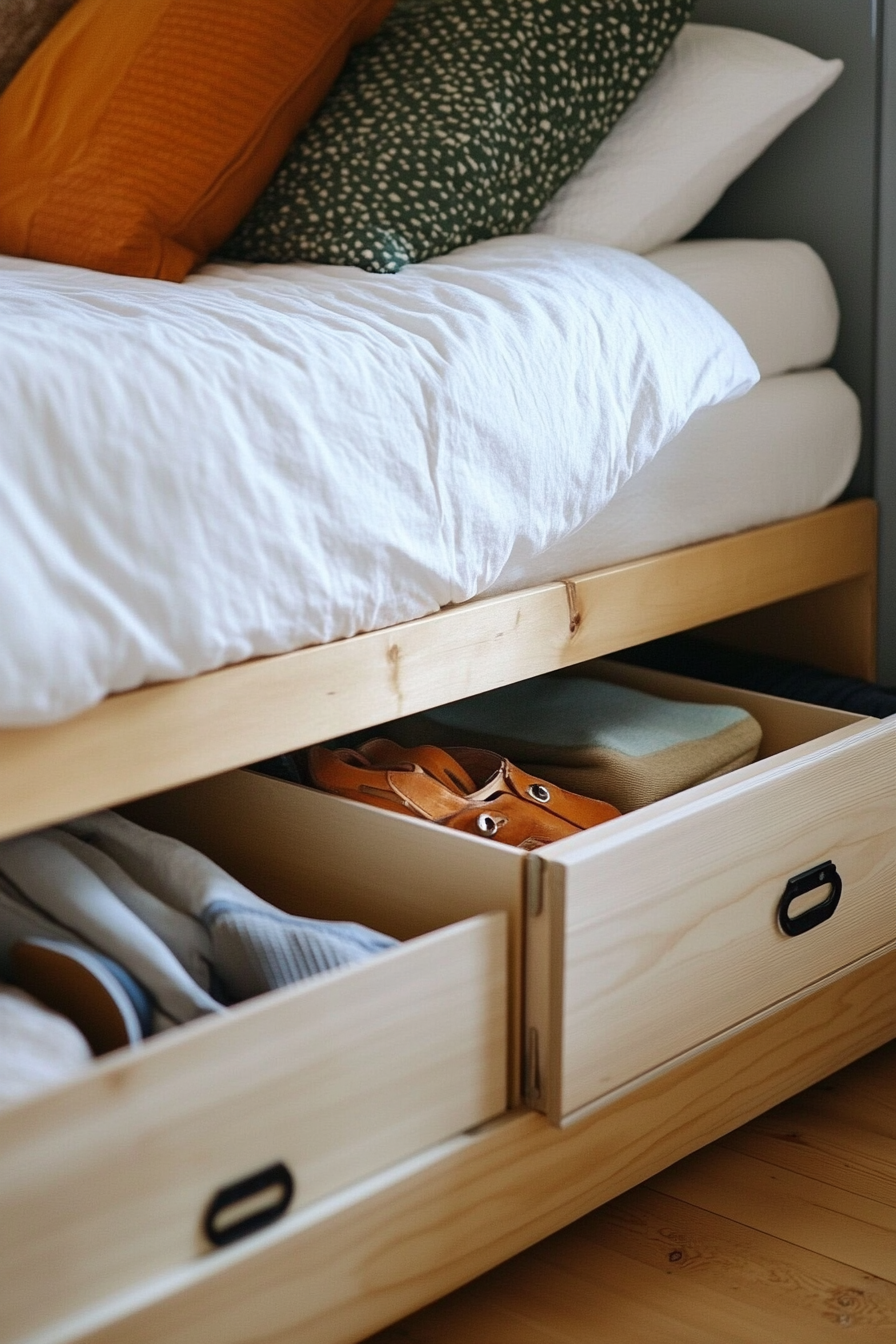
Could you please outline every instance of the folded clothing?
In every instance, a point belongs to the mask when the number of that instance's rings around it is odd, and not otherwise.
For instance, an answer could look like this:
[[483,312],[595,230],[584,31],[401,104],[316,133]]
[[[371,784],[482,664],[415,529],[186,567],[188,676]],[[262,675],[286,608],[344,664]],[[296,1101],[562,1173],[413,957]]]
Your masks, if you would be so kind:
[[542,777],[574,792],[605,799],[625,813],[755,760],[761,740],[761,727],[749,713],[740,707],[669,700],[592,678],[547,676],[536,678],[453,703],[389,725],[389,731],[403,742],[434,741],[444,744],[460,740],[502,752],[531,766]]
[[91,1058],[90,1046],[79,1031],[62,1016],[49,1010],[20,989],[7,984],[0,984],[0,1107],[20,1101],[77,1073]]
[[[103,812],[67,823],[64,829],[121,866],[158,901],[200,927],[208,939],[210,971],[225,1002],[234,1002],[286,985],[313,974],[366,959],[377,952],[397,945],[395,939],[351,922],[317,920],[288,915],[248,890],[202,853],[174,839],[139,826],[112,812]],[[235,929],[240,929],[247,945],[237,956]]]
[[221,1005],[209,991],[210,957],[201,983],[190,974],[171,947],[126,902],[122,893],[131,894],[124,874],[113,873],[109,864],[96,865],[94,852],[59,827],[0,843],[0,971],[12,980],[12,947],[31,938],[40,938],[103,954],[126,968],[149,993],[154,1003],[154,1031],[221,1010]]
[[148,994],[122,966],[101,954],[69,944],[41,938],[33,938],[14,944],[10,958],[17,984],[50,1009],[66,1017],[83,1034],[95,1055],[101,1055],[123,1046],[136,1044],[152,1032],[153,1006]]
[[104,980],[114,998],[115,990],[96,958],[108,958],[149,995],[152,1007],[150,1031],[155,1032],[318,973],[356,962],[395,945],[394,939],[352,923],[307,919],[288,915],[253,894],[205,856],[177,840],[150,831],[108,811],[0,844],[0,967],[10,979],[14,952],[24,944],[48,946],[66,945],[72,975],[79,960],[82,973],[90,960],[95,980]]
[[289,915],[260,901],[258,907],[237,900],[217,900],[204,907],[201,917],[210,934],[215,962],[225,983],[231,1003],[343,966],[363,961],[378,952],[397,946],[397,940],[355,923],[318,920]]

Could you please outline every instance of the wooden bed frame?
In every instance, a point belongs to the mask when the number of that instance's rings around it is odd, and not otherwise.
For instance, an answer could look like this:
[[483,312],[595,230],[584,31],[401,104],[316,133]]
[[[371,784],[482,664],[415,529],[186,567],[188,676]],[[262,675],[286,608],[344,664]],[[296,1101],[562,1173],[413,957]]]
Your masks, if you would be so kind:
[[849,675],[873,677],[875,658],[876,507],[870,500],[854,500],[807,516],[664,553],[505,596],[478,600],[417,620],[334,643],[237,665],[185,681],[149,687],[111,697],[75,719],[45,728],[0,731],[0,837],[17,834],[310,744],[676,632],[710,624],[712,637],[797,658]]
[[[802,658],[850,675],[871,676],[874,670],[876,509],[871,501],[854,500],[802,518],[685,548],[508,596],[475,602],[406,625],[115,697],[62,726],[0,734],[0,790],[6,835],[224,770],[325,737],[687,628],[701,628],[729,642]],[[896,951],[861,962],[608,1099],[587,1118],[560,1130],[532,1111],[516,1110],[297,1212],[255,1239],[178,1268],[63,1323],[51,1338],[93,1344],[282,1344],[297,1337],[316,1344],[350,1344],[445,1293],[890,1038],[896,1026]]]

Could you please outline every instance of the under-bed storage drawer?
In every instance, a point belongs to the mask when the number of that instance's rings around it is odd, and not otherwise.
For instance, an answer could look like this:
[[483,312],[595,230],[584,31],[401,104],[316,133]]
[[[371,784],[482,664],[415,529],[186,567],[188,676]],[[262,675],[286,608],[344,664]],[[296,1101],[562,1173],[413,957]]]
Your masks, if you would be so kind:
[[[291,1209],[337,1190],[502,1112],[507,1104],[508,917],[490,901],[440,902],[435,893],[423,893],[413,918],[400,914],[415,894],[397,882],[394,919],[388,891],[365,893],[365,919],[387,932],[421,935],[360,965],[337,970],[240,1005],[224,1015],[171,1031],[134,1050],[116,1052],[65,1087],[0,1113],[0,1339],[20,1339],[127,1287],[213,1251],[202,1227],[215,1195],[235,1200],[240,1181],[282,1164],[296,1184]],[[260,776],[239,772],[139,804],[131,815],[212,850],[238,850],[240,875],[255,891],[289,909],[335,918],[355,918],[357,903],[340,886],[340,868],[363,890],[364,857],[347,833],[331,833],[325,820],[333,801]],[[288,1178],[280,1168],[260,1183],[266,1187],[217,1214],[219,1230],[283,1199]],[[518,937],[519,903],[511,915]]]
[[699,1047],[894,941],[896,928],[896,721],[863,720],[837,712],[618,665],[577,668],[674,698],[740,703],[764,724],[764,760],[533,854],[528,933],[528,1023],[533,1101],[556,1122],[569,1121],[618,1089]]
[[[884,722],[599,660],[575,667],[573,674],[601,676],[673,698],[741,704],[763,724],[762,759],[742,769],[530,854],[421,821],[331,797],[331,824],[349,837],[360,827],[368,860],[363,874],[370,890],[417,886],[445,900],[450,890],[508,905],[526,888],[525,1095],[555,1123],[567,1123],[654,1070],[660,1069],[896,941],[896,720]],[[843,892],[831,917],[800,933],[801,913],[831,895],[831,862]],[[812,871],[803,894],[790,887],[791,935],[782,930],[778,909],[790,881]],[[309,807],[320,795],[297,788]]]

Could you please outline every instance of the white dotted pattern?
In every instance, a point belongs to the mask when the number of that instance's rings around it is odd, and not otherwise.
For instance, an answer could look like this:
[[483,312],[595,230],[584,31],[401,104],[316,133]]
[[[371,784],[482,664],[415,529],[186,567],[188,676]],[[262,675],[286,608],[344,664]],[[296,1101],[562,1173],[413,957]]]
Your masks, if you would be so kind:
[[374,39],[355,50],[318,116],[292,144],[272,182],[221,251],[228,258],[269,262],[318,261],[387,273],[488,237],[523,232],[554,193],[584,163],[658,65],[688,15],[691,0],[405,0]]

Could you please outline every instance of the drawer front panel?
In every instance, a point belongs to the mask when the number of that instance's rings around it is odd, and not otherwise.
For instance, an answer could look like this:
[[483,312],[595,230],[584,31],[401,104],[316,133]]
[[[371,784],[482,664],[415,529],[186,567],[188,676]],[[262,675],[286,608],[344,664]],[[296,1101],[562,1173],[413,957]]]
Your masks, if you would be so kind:
[[510,1040],[508,1054],[508,1102],[512,1105],[519,1101],[523,904],[525,854],[475,838],[458,847],[456,833],[428,823],[242,769],[157,796],[123,808],[131,819],[195,846],[253,891],[293,914],[358,921],[404,941],[487,912],[504,910],[508,921],[507,972]]
[[[687,798],[678,809],[665,804],[638,814],[639,821],[576,848],[566,857],[545,856],[546,917],[552,922],[549,1010],[552,1069],[544,1087],[548,1112],[555,1122],[896,938],[896,720],[798,750],[752,770],[738,782]],[[778,924],[778,906],[790,878],[832,860],[842,881],[842,897],[831,918],[796,936],[786,936]],[[793,915],[824,895],[826,888],[794,899]]]
[[[283,1221],[268,1236],[161,1278],[139,1295],[123,1295],[52,1334],[52,1344],[346,1344],[366,1337],[485,1271],[704,1144],[890,1039],[896,1026],[896,955],[894,951],[770,1016],[704,1056],[698,1068],[689,1063],[645,1084],[635,1096],[620,1098],[586,1122],[559,1131],[520,1111],[463,1140],[443,1145],[392,1172]],[[454,1344],[521,1344],[520,1326],[511,1322],[499,1334],[454,1330],[441,1338]]]
[[226,1016],[172,1032],[133,1052],[119,1052],[70,1085],[0,1115],[0,1339],[12,1340],[68,1315],[95,1300],[211,1251],[201,1225],[214,1194],[278,1162],[286,1165],[296,1182],[294,1209],[503,1111],[506,1100],[506,915],[494,912],[426,935],[360,966],[343,969],[243,1005]]

